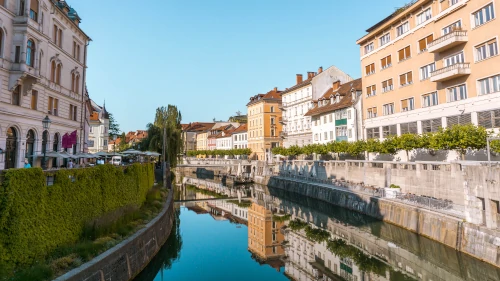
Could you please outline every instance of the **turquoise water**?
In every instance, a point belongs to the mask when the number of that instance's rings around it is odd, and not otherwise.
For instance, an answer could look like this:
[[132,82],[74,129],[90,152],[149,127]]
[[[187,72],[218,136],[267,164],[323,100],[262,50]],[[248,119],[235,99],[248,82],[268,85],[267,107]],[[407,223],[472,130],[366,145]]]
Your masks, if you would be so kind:
[[[283,267],[280,273],[267,264],[261,265],[251,258],[251,254],[247,249],[248,240],[247,233],[247,226],[233,223],[227,220],[223,221],[216,221],[210,214],[197,214],[184,207],[180,207],[177,220],[179,225],[157,256],[141,275],[137,277],[136,281],[188,280],[203,280],[210,281],[233,280],[247,281],[266,280],[288,280],[283,273]],[[172,247],[179,248],[172,251]],[[153,263],[160,263],[156,267]],[[179,250],[176,256],[175,250]]]

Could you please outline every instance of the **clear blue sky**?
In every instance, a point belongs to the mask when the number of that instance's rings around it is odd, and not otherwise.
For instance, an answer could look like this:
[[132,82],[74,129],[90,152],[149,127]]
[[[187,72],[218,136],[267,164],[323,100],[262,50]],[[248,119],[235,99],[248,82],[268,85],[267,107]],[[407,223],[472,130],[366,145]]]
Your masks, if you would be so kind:
[[316,71],[319,66],[327,67],[335,65],[356,79],[360,76],[359,49],[354,42],[365,34],[365,30],[405,4],[408,0],[359,1],[319,0],[146,0],[139,1],[125,0],[87,0],[83,1],[69,0],[69,4],[76,9],[82,19],[81,27],[94,41],[89,45],[87,83],[91,98],[101,104],[105,99],[107,109],[114,114],[123,131],[144,129],[147,123],[153,121],[155,109],[161,105],[176,104],[183,114],[183,123],[198,121],[225,120],[239,110],[245,113],[249,97],[258,93],[265,93],[276,86],[282,89],[295,85],[295,74]]

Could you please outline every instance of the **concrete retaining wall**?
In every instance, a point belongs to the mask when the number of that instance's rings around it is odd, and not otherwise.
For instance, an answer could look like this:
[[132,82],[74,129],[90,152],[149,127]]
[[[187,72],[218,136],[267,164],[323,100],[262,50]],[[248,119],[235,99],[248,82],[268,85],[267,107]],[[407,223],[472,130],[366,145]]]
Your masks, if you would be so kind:
[[110,280],[117,281],[127,281],[131,280],[143,270],[160,249],[169,236],[174,222],[174,209],[173,192],[170,191],[163,209],[159,215],[150,222],[142,229],[129,238],[95,258],[91,261],[59,277],[54,281],[61,281],[65,280],[74,281],[106,281]]

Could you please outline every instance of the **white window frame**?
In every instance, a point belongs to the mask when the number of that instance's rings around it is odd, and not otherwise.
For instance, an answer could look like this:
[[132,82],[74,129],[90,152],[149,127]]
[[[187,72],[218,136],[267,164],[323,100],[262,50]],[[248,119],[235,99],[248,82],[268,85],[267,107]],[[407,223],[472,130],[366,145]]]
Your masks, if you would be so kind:
[[[410,45],[404,46],[404,47],[397,50],[397,60],[398,58],[399,62],[401,62],[405,61],[411,58],[412,56],[411,43]],[[410,47],[410,53],[408,57],[405,57],[401,60],[399,60],[399,51],[406,49],[408,47]],[[391,58],[391,63],[392,61],[392,56]]]
[[[432,72],[436,70],[436,66],[434,61],[433,63],[428,64],[423,66],[419,68],[420,80],[421,81],[426,80],[430,78]],[[430,66],[432,65],[434,66],[431,71],[430,69],[428,72],[427,77],[424,77],[423,72],[424,68],[427,69],[428,69],[429,65]]]
[[374,43],[373,41],[369,43],[364,46],[364,53],[365,55],[370,53],[374,51]]
[[[443,59],[443,63],[444,67],[448,67],[456,64],[463,63],[466,61],[464,51],[463,53],[463,50],[448,56],[444,58]],[[458,60],[452,64],[448,64],[448,59],[455,57],[460,57],[459,54],[463,55],[461,57],[462,61]]]
[[[400,76],[402,75],[406,75],[406,84],[399,84],[401,88],[402,87],[403,87],[411,85],[414,83],[414,78],[413,71],[409,71],[398,75],[398,83],[402,82],[401,81]],[[412,73],[412,79],[411,83],[408,83],[408,75],[406,74],[411,73]]]
[[[447,102],[454,102],[462,100],[466,100],[468,97],[468,93],[467,84],[465,83],[461,84],[455,85],[454,86],[448,87],[446,89]],[[457,94],[457,99],[453,99],[451,98],[452,96],[450,92],[450,90],[462,86],[464,86],[465,92],[465,97],[461,97],[459,91]]]
[[[498,40],[498,36],[496,36],[491,38],[473,46],[473,50],[475,62],[480,62],[496,56],[498,56],[499,52]],[[494,39],[495,40],[496,46],[496,54],[492,55],[491,55],[489,47],[490,46],[486,43]],[[478,47],[483,46],[484,44],[487,56],[485,58],[479,59],[478,52]]]
[[371,97],[376,95],[376,85],[374,84],[369,86],[366,88],[370,87],[370,88],[374,86],[375,86],[375,91],[372,90],[369,94],[367,91],[367,97]]
[[[401,112],[406,112],[411,111],[415,109],[415,101],[414,97],[410,97],[400,100],[401,110]],[[409,105],[410,109],[406,110],[405,111],[402,105],[402,101],[404,101],[405,100],[409,100]],[[411,103],[410,101],[411,99]]]
[[[389,78],[389,79],[382,81],[381,84],[382,93],[385,93],[393,90],[394,88],[394,80],[393,78]],[[385,88],[383,87],[383,83],[386,82],[390,81],[388,80],[392,80],[392,84],[389,88],[389,86]]]
[[[477,88],[476,86],[478,96],[481,96],[496,93],[500,92],[500,73],[498,73],[493,75],[477,79],[476,82]],[[497,91],[491,91],[488,93],[482,93],[481,89],[481,81],[487,79],[488,81],[488,86],[490,90],[493,90],[494,89],[494,85],[493,80],[494,82],[494,77],[498,77],[497,80],[498,80],[497,85]]]
[[[432,7],[427,7],[426,9],[422,10],[422,12],[416,15],[415,19],[416,23],[416,26],[418,26],[428,21],[432,18]],[[423,20],[424,21],[419,22],[419,16],[423,15],[426,14],[431,14]]]
[[[441,35],[445,35],[450,33],[452,32],[451,28],[453,27],[451,26],[457,26],[457,22],[460,29],[462,26],[462,19],[458,19],[460,20],[455,21],[450,24],[446,26],[441,29]],[[449,32],[446,32],[447,31]]]
[[[490,22],[496,18],[494,1],[490,2],[478,9],[471,13],[471,25],[473,29],[484,25]],[[485,8],[491,5],[491,9],[492,17],[488,20],[486,22],[486,15]],[[476,21],[476,14],[478,13],[482,13],[484,21],[483,22],[478,24]]]
[[[386,33],[381,36],[380,35],[379,42],[379,46],[381,47],[386,45],[391,42],[391,36],[390,32],[388,32]],[[388,41],[384,40],[382,39],[387,39],[388,37]]]
[[395,113],[395,106],[394,102],[392,102],[390,103],[385,104],[382,106],[383,110],[383,116],[391,115]]
[[[434,92],[430,92],[423,94],[422,95],[422,105],[421,107],[423,108],[435,106],[439,104],[439,96],[437,91],[432,91]],[[431,97],[435,95],[435,104],[431,104],[427,105],[425,103],[425,96],[428,95],[432,98],[429,99],[429,101],[433,101],[434,99]]]
[[[401,24],[396,27],[396,37],[400,37],[410,31],[410,25],[408,20],[406,21],[405,22]],[[402,33],[401,34],[399,28],[405,26],[407,25],[407,29],[405,31],[403,27],[402,29]]]

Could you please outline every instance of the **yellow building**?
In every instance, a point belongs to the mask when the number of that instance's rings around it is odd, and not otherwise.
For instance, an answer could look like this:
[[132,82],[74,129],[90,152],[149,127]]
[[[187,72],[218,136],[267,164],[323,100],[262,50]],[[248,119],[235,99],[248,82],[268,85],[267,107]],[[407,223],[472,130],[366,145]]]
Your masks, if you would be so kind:
[[250,98],[250,102],[247,104],[248,114],[248,146],[252,151],[252,158],[259,160],[268,160],[271,156],[271,149],[275,147],[281,146],[281,140],[279,136],[282,130],[282,126],[280,123],[282,113],[279,107],[281,104],[281,91],[276,88],[266,94],[259,94]]
[[283,226],[283,222],[273,221],[272,216],[273,218],[272,212],[265,207],[254,202],[248,210],[248,249],[262,260],[277,258],[284,254],[284,250],[281,244],[284,239],[284,235],[280,232],[280,228]]
[[489,128],[500,128],[500,56],[498,56],[498,32],[500,24],[496,17],[500,12],[496,1],[486,0],[449,0],[443,1],[417,0],[398,10],[367,30],[368,34],[357,41],[361,51],[361,58],[363,93],[363,115],[366,138],[383,138],[393,134],[434,132],[440,127],[448,127],[455,124],[473,123]]

